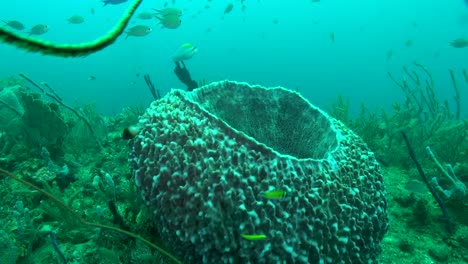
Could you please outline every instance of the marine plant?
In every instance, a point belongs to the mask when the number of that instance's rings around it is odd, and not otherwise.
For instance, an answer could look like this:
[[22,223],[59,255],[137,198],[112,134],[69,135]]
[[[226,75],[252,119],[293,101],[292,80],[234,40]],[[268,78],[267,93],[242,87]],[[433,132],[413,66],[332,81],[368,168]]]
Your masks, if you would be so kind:
[[[400,131],[405,131],[413,146],[417,156],[421,157],[422,164],[428,161],[425,148],[429,146],[445,161],[452,164],[466,160],[468,156],[468,120],[460,117],[461,100],[460,89],[461,83],[456,82],[456,71],[449,70],[451,80],[454,91],[453,104],[441,100],[437,93],[436,83],[430,70],[422,64],[416,62],[407,66],[403,66],[403,75],[400,81],[392,74],[388,72],[389,78],[401,89],[406,99],[402,102],[394,102],[390,111],[382,109],[370,110],[365,103],[361,103],[361,110],[357,116],[353,117],[348,116],[349,106],[340,95],[330,110],[331,115],[342,121],[363,138],[370,148],[374,150],[379,161],[385,165],[393,165],[407,167],[412,167],[406,158],[404,143],[400,135]],[[462,76],[468,84],[468,81],[466,70],[462,70]]]
[[[53,100],[54,103],[59,105],[65,108],[73,113],[77,117],[84,122],[84,123],[91,134],[91,136],[95,141],[99,148],[102,149],[102,146],[94,127],[90,122],[85,116],[83,112],[79,111],[65,103],[63,100],[51,86],[46,83],[42,82],[40,84],[30,78],[23,73],[20,73],[19,76],[35,87],[40,90],[41,94]],[[54,104],[49,104],[52,105]]]
[[[418,203],[407,212],[419,221],[410,221],[410,227],[414,229],[415,225],[438,223],[429,219],[437,219],[438,208],[442,209],[443,219],[448,231],[440,235],[450,236],[454,235],[453,231],[464,227],[468,221],[465,210],[468,204],[466,169],[468,156],[468,119],[462,117],[459,109],[463,108],[460,91],[468,82],[467,70],[461,70],[461,78],[457,80],[460,75],[460,71],[448,70],[453,90],[453,101],[440,99],[437,83],[429,69],[420,63],[415,63],[402,67],[403,73],[401,79],[396,78],[394,74],[388,73],[389,77],[403,92],[405,100],[401,102],[394,102],[390,111],[382,109],[371,110],[363,103],[359,114],[353,118],[341,113],[348,113],[348,107],[339,96],[330,113],[343,121],[359,135],[360,135],[375,153],[376,157],[380,163],[391,170],[398,168],[403,169],[391,175],[398,175],[402,180],[398,185],[401,191],[392,194],[394,200],[404,207],[404,198],[409,197]],[[405,146],[406,142],[401,135],[402,130],[406,135],[406,139],[411,142],[412,156],[418,158],[416,167],[407,156],[408,150]],[[432,200],[431,195],[435,198],[438,206],[434,208],[433,203],[426,202]],[[409,184],[415,184],[420,187],[412,188]],[[389,182],[397,180],[393,177]],[[427,206],[419,206],[425,202]]]
[[468,224],[468,216],[466,216],[466,212],[468,208],[468,189],[465,183],[460,180],[457,176],[451,164],[442,164],[433,152],[429,146],[427,146],[426,151],[428,155],[433,162],[440,174],[432,178],[431,183],[438,194],[450,208],[452,213],[456,216],[459,221],[464,224]]
[[86,56],[101,50],[114,43],[119,36],[123,33],[130,20],[143,0],[134,0],[115,27],[105,35],[93,41],[79,44],[58,44],[19,34],[0,26],[0,41],[9,44],[16,46],[18,48],[26,50],[26,51],[40,53],[46,55],[50,55],[62,57],[79,57]]
[[158,100],[162,97],[161,96],[159,89],[156,88],[149,75],[150,74],[145,74],[144,77],[145,82],[152,95],[154,99],[154,100]]
[[393,104],[394,112],[386,115],[385,122],[385,127],[388,131],[388,134],[395,134],[402,130],[407,131],[408,135],[415,147],[415,152],[420,156],[425,156],[425,147],[430,146],[448,162],[452,163],[465,159],[462,157],[468,157],[464,149],[468,149],[468,139],[466,136],[468,132],[468,120],[460,120],[460,88],[455,79],[455,74],[453,70],[449,70],[450,75],[454,92],[454,102],[455,108],[453,109],[448,101],[442,101],[437,95],[437,90],[434,79],[430,70],[425,66],[415,61],[411,66],[403,66],[404,75],[399,82],[390,72],[388,74],[391,80],[404,92],[406,102]]
[[63,215],[61,217],[62,219],[66,219],[71,225],[75,225],[75,228],[82,227],[98,228],[104,230],[113,231],[127,236],[140,241],[150,247],[156,250],[162,254],[166,256],[175,263],[180,264],[182,263],[175,257],[170,253],[162,248],[158,246],[146,239],[138,235],[126,230],[116,227],[98,223],[91,222],[84,219],[64,202],[55,196],[48,192],[34,185],[3,169],[0,169],[0,174],[9,178],[23,185],[40,193],[51,200],[57,207]]
[[345,98],[344,96],[340,95],[338,95],[337,101],[329,107],[328,112],[329,114],[348,125],[351,120],[350,117],[351,119],[349,112],[349,107],[350,105],[349,98]]
[[437,191],[426,175],[420,163],[417,158],[413,148],[405,132],[401,131],[402,136],[408,149],[409,154],[415,165],[422,179],[428,188],[431,194],[434,198],[439,206],[443,214],[444,221],[446,224],[447,231],[451,233],[454,232],[454,224],[450,218],[447,210],[446,205]]

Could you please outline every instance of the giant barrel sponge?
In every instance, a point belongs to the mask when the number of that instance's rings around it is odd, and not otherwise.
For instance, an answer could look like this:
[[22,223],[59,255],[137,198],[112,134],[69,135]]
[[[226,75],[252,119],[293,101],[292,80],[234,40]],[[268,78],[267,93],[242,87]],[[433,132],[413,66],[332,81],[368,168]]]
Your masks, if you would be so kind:
[[[382,176],[374,155],[362,140],[340,122],[308,102],[298,93],[282,88],[268,88],[223,80],[189,92],[174,90],[161,99],[152,103],[140,120],[141,132],[131,143],[130,165],[136,184],[151,212],[159,234],[168,247],[186,263],[377,263],[381,249],[380,244],[388,227],[387,204]],[[288,193],[283,199],[270,199],[263,194],[276,190]]]

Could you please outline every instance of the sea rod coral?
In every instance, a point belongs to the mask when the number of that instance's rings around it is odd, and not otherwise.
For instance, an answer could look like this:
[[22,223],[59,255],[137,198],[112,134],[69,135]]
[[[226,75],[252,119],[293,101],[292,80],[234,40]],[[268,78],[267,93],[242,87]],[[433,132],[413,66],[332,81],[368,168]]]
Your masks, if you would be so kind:
[[[362,140],[341,123],[308,102],[296,92],[281,88],[267,88],[223,80],[189,92],[174,90],[160,100],[154,101],[140,120],[141,132],[131,143],[130,165],[137,185],[146,203],[152,210],[154,221],[160,235],[169,248],[187,263],[376,263],[381,250],[380,243],[388,228],[387,205],[381,172],[373,154]],[[263,194],[274,190],[282,190],[288,193],[287,199],[269,199]],[[245,237],[261,238],[252,241]]]

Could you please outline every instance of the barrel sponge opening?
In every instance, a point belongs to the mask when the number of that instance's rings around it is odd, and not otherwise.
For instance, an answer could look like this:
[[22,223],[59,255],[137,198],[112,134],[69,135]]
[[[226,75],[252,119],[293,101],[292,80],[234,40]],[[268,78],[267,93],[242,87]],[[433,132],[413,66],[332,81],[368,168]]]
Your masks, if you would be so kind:
[[194,91],[191,96],[193,100],[209,112],[225,122],[229,125],[282,154],[290,155],[299,158],[323,159],[333,149],[337,147],[336,132],[331,129],[331,125],[327,115],[304,99],[299,93],[279,87],[273,88],[266,88],[258,86],[251,86],[246,83],[224,82],[225,83],[210,86]]

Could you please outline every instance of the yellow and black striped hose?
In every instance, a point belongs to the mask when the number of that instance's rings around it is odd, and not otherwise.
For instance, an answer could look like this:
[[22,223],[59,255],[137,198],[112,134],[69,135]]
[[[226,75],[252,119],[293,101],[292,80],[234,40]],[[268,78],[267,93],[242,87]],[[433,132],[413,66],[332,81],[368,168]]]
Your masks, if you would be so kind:
[[143,0],[134,0],[129,8],[114,28],[105,35],[93,41],[76,44],[57,44],[36,38],[18,34],[2,27],[0,27],[0,42],[6,43],[27,51],[62,57],[80,57],[89,55],[103,49],[111,44],[123,33],[131,18]]

